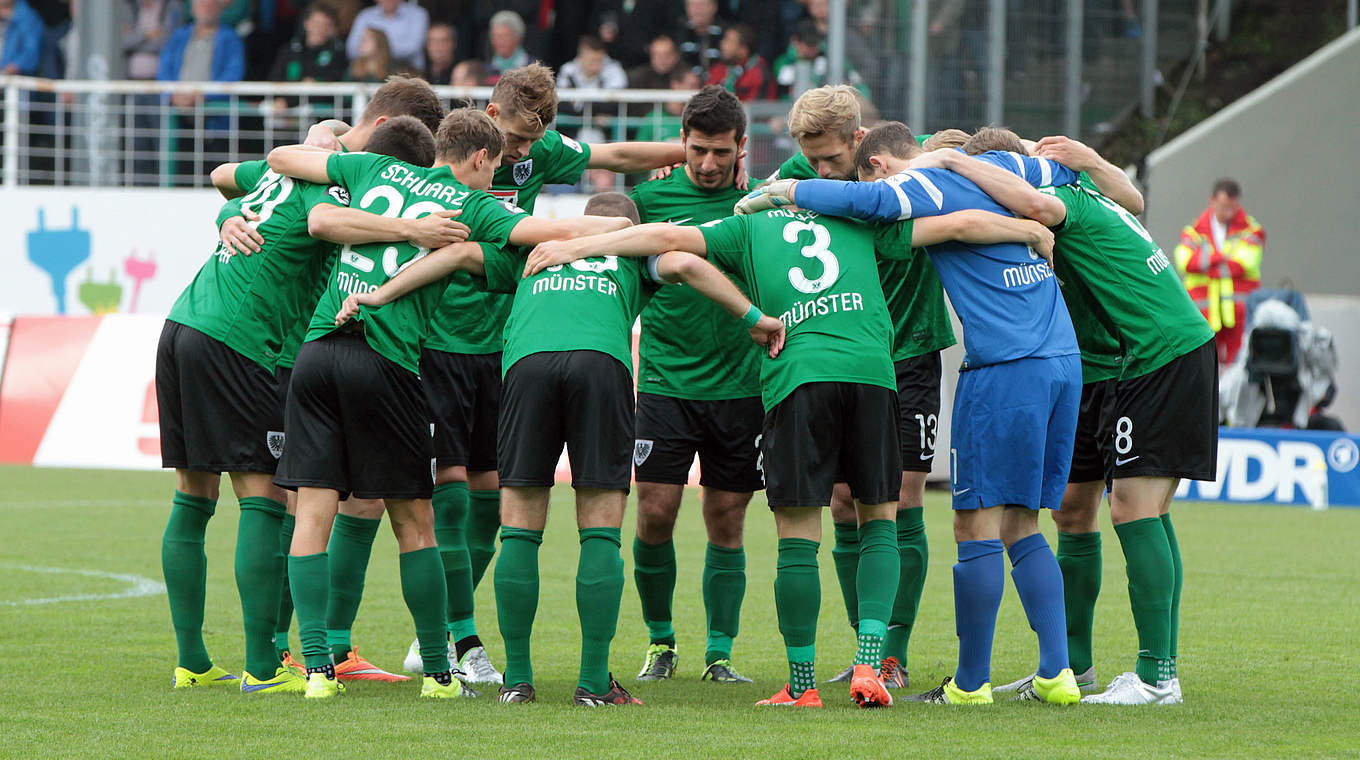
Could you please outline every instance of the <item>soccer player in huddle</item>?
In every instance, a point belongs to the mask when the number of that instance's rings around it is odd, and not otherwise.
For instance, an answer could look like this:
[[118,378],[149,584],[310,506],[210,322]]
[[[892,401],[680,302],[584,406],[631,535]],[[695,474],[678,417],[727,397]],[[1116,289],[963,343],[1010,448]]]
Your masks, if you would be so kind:
[[[697,453],[701,468],[702,514],[708,537],[701,580],[707,635],[701,680],[723,683],[751,682],[732,666],[732,647],[737,635],[746,583],[743,533],[746,508],[754,491],[765,487],[758,465],[758,444],[763,411],[759,396],[759,353],[741,321],[693,288],[677,287],[661,289],[641,313],[636,440],[633,457],[638,485],[637,533],[633,544],[634,576],[650,643],[638,680],[651,681],[672,678],[678,660],[671,606],[678,574],[673,534],[691,465]],[[683,168],[637,186],[631,195],[642,221],[695,226],[725,218],[745,191],[735,186],[737,160],[746,143],[746,115],[739,101],[727,89],[711,84],[691,98],[682,114]]]
[[[577,602],[582,628],[581,670],[574,701],[580,705],[639,704],[608,672],[609,647],[615,632],[623,584],[620,531],[631,474],[633,418],[631,331],[639,312],[661,283],[683,282],[718,303],[731,314],[751,315],[751,304],[735,285],[710,265],[688,254],[670,253],[645,261],[611,256],[589,257],[524,277],[524,256],[490,247],[457,246],[430,256],[376,291],[352,296],[338,317],[342,321],[362,308],[379,306],[459,269],[485,278],[484,286],[514,294],[503,355],[504,391],[499,430],[499,475],[503,490],[502,557],[495,574],[498,615],[507,651],[507,665],[500,700],[511,704],[536,699],[529,643],[538,600],[538,557],[558,458],[564,443],[571,463],[581,547],[577,576]],[[637,219],[636,206],[624,195],[608,193],[591,198],[586,213]],[[752,337],[777,351],[784,329],[777,319],[747,319]]]
[[[422,353],[421,373],[434,424],[436,467],[433,501],[440,552],[445,565],[449,619],[447,625],[450,660],[474,683],[499,683],[503,680],[488,658],[476,630],[473,593],[494,554],[500,512],[497,473],[497,422],[502,389],[501,370],[504,326],[510,311],[510,296],[475,286],[466,272],[458,272],[444,294]],[[576,184],[589,168],[635,173],[674,163],[683,155],[678,146],[665,143],[582,144],[547,127],[556,117],[557,97],[552,70],[537,63],[505,72],[497,82],[485,111],[506,135],[506,147],[492,179],[490,194],[531,214],[544,184]],[[420,642],[413,642],[406,658],[407,670],[420,671]]]
[[[291,362],[290,342],[315,305],[318,283],[329,269],[332,246],[309,238],[304,221],[313,204],[346,202],[342,192],[282,177],[259,162],[225,165],[214,172],[214,181],[238,198],[225,204],[218,220],[224,240],[171,309],[157,354],[157,388],[164,465],[176,468],[177,490],[162,545],[162,559],[180,657],[171,682],[177,688],[213,684],[239,685],[247,693],[299,691],[301,680],[282,666],[273,642],[278,627],[292,612],[281,610],[283,563],[280,546],[289,521],[282,492],[270,483],[285,440],[277,369]],[[235,567],[246,632],[246,671],[239,681],[211,662],[202,639],[206,562],[203,546],[207,522],[215,510],[220,472],[229,472],[241,509]],[[395,78],[378,89],[356,127],[344,139],[354,148],[362,147],[380,124],[407,113],[436,124],[444,108],[424,80]],[[428,242],[441,245],[454,239],[435,234]]]
[[[961,653],[955,675],[916,699],[935,703],[991,703],[990,659],[996,616],[1004,586],[1003,548],[1011,557],[1015,584],[1030,623],[1039,640],[1039,665],[1032,686],[1042,700],[1060,704],[1075,703],[1081,697],[1068,661],[1061,571],[1046,541],[1038,531],[1038,510],[1059,507],[1070,464],[1080,391],[1079,351],[1069,316],[1050,269],[1032,249],[1018,245],[971,246],[955,243],[926,248],[965,330],[965,358],[957,388],[953,418],[951,469],[958,561],[954,568],[956,621]],[[755,209],[786,205],[877,221],[914,218],[970,207],[1007,211],[972,183],[945,170],[909,170],[908,163],[921,149],[907,126],[893,122],[871,129],[855,153],[860,176],[884,181],[847,183],[824,180],[777,181],[752,194],[742,205]],[[1028,158],[1022,169],[1051,181],[1072,182],[1076,173],[1041,159]],[[994,161],[1010,160],[1002,154],[990,154]]]
[[594,255],[649,256],[676,249],[704,256],[737,279],[754,298],[752,318],[763,312],[777,315],[787,331],[782,355],[761,361],[763,420],[761,448],[767,493],[779,536],[776,605],[790,667],[790,682],[777,693],[758,704],[821,707],[813,666],[820,593],[817,554],[821,531],[821,509],[829,504],[835,480],[849,482],[861,524],[858,602],[859,644],[849,693],[862,706],[889,705],[893,699],[877,673],[896,588],[899,562],[894,521],[900,484],[896,387],[891,355],[892,332],[875,256],[906,256],[913,246],[961,238],[981,243],[1015,239],[1041,245],[1052,237],[1037,223],[977,212],[922,221],[874,225],[808,212],[776,210],[747,217],[730,217],[698,227],[656,223],[599,236],[540,245],[529,257],[526,274]]
[[[897,385],[902,469],[896,520],[900,561],[898,589],[885,641],[881,676],[891,689],[907,686],[907,650],[927,572],[929,552],[923,517],[925,484],[932,467],[940,401],[941,351],[956,343],[938,276],[928,256],[915,255],[904,258],[881,258],[878,265],[893,329],[893,359]],[[855,179],[854,151],[867,131],[861,124],[858,93],[850,86],[828,86],[805,91],[789,112],[789,131],[803,151],[783,164],[777,176],[787,179]],[[834,528],[833,561],[852,629],[857,628],[857,574],[860,532],[849,489],[841,483],[832,494],[831,510]],[[848,682],[853,672],[853,665],[834,677],[831,682]]]
[[[1131,606],[1140,644],[1135,669],[1113,679],[1104,692],[1083,698],[1083,702],[1107,704],[1174,704],[1182,702],[1176,662],[1182,565],[1169,510],[1180,478],[1213,480],[1216,468],[1217,367],[1212,331],[1189,299],[1165,256],[1135,217],[1100,191],[1109,188],[1116,197],[1136,193],[1121,172],[1082,144],[1063,138],[1044,138],[1037,149],[1064,159],[1072,169],[1090,169],[1093,181],[1042,189],[1062,206],[1043,205],[1041,193],[1016,176],[957,154],[936,154],[942,165],[964,174],[1007,204],[1034,206],[1038,220],[1056,230],[1055,267],[1084,349],[1089,342],[1095,355],[1114,355],[1114,362],[1093,363],[1099,378],[1083,387],[1083,428],[1079,431],[1071,481],[1062,510],[1053,514],[1059,530],[1059,560],[1064,566],[1070,640],[1079,646],[1071,654],[1073,669],[1091,666],[1091,624],[1101,571],[1097,515],[1102,492],[1109,486],[1111,517],[1126,560]],[[969,155],[989,150],[1026,151],[1019,138],[1006,130],[988,130],[963,146]],[[1017,687],[1023,697],[1029,688],[1022,678]]]
[[289,391],[285,426],[294,433],[294,444],[285,449],[276,480],[281,486],[298,489],[298,515],[288,565],[308,679],[306,697],[327,698],[341,692],[324,631],[330,567],[325,543],[341,496],[352,493],[360,498],[383,499],[401,550],[402,590],[417,626],[425,676],[421,696],[452,698],[463,691],[452,675],[445,638],[447,620],[444,569],[434,538],[429,465],[432,452],[426,403],[418,375],[420,345],[445,283],[435,283],[388,307],[364,312],[340,330],[333,319],[345,295],[372,290],[430,251],[407,238],[405,221],[455,211],[474,237],[495,244],[530,244],[553,238],[615,228],[624,220],[572,218],[550,222],[505,209],[484,192],[504,150],[504,134],[484,113],[463,109],[444,118],[435,140],[435,167],[429,169],[374,154],[334,154],[304,146],[279,147],[269,154],[270,167],[283,174],[316,182],[333,182],[356,198],[356,209],[332,209],[308,217],[313,234],[345,245],[301,347]]

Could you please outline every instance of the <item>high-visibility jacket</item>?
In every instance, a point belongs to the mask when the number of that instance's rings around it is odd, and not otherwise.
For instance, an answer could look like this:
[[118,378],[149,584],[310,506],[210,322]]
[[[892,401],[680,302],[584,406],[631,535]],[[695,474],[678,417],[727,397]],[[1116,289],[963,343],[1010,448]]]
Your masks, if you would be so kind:
[[1189,294],[1215,332],[1243,325],[1245,318],[1246,296],[1259,287],[1265,232],[1257,221],[1240,209],[1227,226],[1221,249],[1215,245],[1211,227],[1212,210],[1207,208],[1193,224],[1184,228],[1174,254],[1177,267]]

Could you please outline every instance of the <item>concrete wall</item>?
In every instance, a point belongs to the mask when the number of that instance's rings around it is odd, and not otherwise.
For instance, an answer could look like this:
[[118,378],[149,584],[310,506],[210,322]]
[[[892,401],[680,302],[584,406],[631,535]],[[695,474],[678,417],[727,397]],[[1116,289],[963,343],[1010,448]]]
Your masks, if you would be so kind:
[[1234,176],[1243,186],[1243,205],[1267,230],[1262,283],[1275,284],[1282,278],[1291,278],[1296,288],[1307,293],[1360,294],[1360,133],[1360,32],[1357,28],[1151,154],[1148,159],[1148,186],[1145,225],[1169,255],[1178,240],[1180,228],[1193,221],[1206,206],[1213,181],[1222,176]]

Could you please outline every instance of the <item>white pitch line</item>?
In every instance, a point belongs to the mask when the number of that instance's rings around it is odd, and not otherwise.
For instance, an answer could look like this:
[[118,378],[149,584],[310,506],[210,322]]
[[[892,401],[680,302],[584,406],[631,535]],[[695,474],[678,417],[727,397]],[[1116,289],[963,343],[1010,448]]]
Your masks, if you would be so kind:
[[0,569],[5,569],[48,574],[67,574],[115,580],[130,584],[128,588],[117,592],[101,594],[82,594],[10,601],[0,600],[0,606],[24,606],[57,603],[135,598],[158,595],[165,592],[164,584],[139,575],[114,573],[100,571],[0,563]]
[[37,508],[60,507],[100,508],[147,506],[154,502],[117,499],[96,500],[61,500],[39,501],[0,501],[0,509],[11,508]]

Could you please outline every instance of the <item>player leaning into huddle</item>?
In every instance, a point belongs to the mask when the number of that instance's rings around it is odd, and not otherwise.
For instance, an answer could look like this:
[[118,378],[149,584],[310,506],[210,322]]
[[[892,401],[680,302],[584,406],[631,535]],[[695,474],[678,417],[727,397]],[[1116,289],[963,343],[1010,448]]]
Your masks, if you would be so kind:
[[[941,351],[956,343],[939,279],[927,255],[915,255],[900,259],[879,259],[878,268],[893,329],[893,359],[897,385],[902,469],[896,520],[900,556],[899,583],[886,637],[881,676],[890,689],[907,687],[907,651],[926,576],[929,554],[923,517],[925,484],[932,467],[940,401]],[[847,85],[812,88],[797,99],[789,114],[789,129],[802,151],[780,167],[779,178],[856,180],[854,153],[867,130],[862,126],[858,92]],[[838,484],[830,504],[834,528],[833,561],[852,630],[857,628],[857,570],[860,535],[853,502],[845,484]],[[847,683],[853,674],[853,664],[830,681]]]
[[[763,413],[759,396],[759,354],[741,321],[692,287],[663,288],[641,312],[636,440],[633,457],[638,485],[637,533],[633,544],[634,576],[650,644],[638,680],[671,679],[677,663],[672,607],[677,571],[673,534],[690,469],[697,453],[701,464],[702,514],[708,537],[701,580],[707,635],[702,680],[724,683],[750,682],[730,662],[746,586],[743,532],[746,508],[753,491],[765,487],[758,465],[758,444]],[[642,221],[695,226],[725,218],[745,192],[735,186],[737,160],[746,142],[746,113],[730,91],[712,84],[692,97],[683,111],[681,140],[686,162],[680,170],[637,186],[631,195]]]
[[[238,682],[210,661],[202,640],[206,558],[202,549],[207,522],[214,512],[221,471],[230,473],[241,508],[235,568],[246,630],[246,674],[239,684],[244,692],[295,691],[300,685],[280,669],[280,656],[271,643],[279,626],[292,613],[279,610],[283,569],[280,532],[291,520],[282,503],[282,494],[269,483],[283,444],[282,408],[275,374],[277,366],[289,360],[289,339],[316,304],[315,284],[329,268],[332,246],[308,237],[304,218],[315,203],[344,203],[343,194],[329,194],[326,187],[280,177],[261,162],[225,165],[213,173],[215,182],[230,182],[229,194],[249,193],[226,204],[218,220],[224,241],[172,308],[158,352],[157,377],[164,463],[177,469],[177,492],[162,544],[162,558],[180,658],[171,683],[177,687]],[[356,128],[344,139],[360,148],[380,124],[395,116],[412,113],[436,122],[444,107],[423,79],[391,79],[375,93]]]
[[[1069,614],[1084,633],[1082,659],[1072,665],[1090,667],[1090,627],[1100,583],[1098,509],[1103,489],[1109,483],[1111,516],[1126,560],[1131,606],[1140,644],[1135,670],[1115,678],[1103,693],[1083,698],[1084,702],[1111,704],[1174,704],[1182,701],[1175,661],[1182,571],[1178,546],[1170,517],[1170,506],[1180,478],[1213,480],[1216,468],[1217,365],[1212,332],[1190,300],[1163,253],[1134,216],[1085,183],[1044,189],[1063,203],[1058,207],[1040,205],[1042,195],[1019,177],[956,154],[941,154],[942,165],[964,174],[1007,204],[1032,204],[1038,220],[1056,229],[1055,266],[1070,307],[1091,312],[1079,322],[1106,326],[1119,347],[1118,381],[1094,385],[1089,407],[1100,412],[1094,435],[1077,442],[1087,449],[1086,467],[1073,478],[1061,511],[1054,514],[1060,542],[1079,558],[1095,557],[1094,561],[1068,561],[1064,573],[1077,593],[1067,592]],[[1075,167],[1105,168],[1122,175],[1079,142],[1047,137],[1040,150],[1069,157]],[[1025,152],[1014,133],[991,129],[963,146],[969,154],[995,149]],[[1148,304],[1157,304],[1157,314],[1150,314]],[[1100,187],[1120,187],[1106,180]]]
[[[954,401],[951,460],[958,563],[954,566],[956,622],[961,651],[955,676],[917,700],[949,703],[991,703],[990,660],[996,617],[1004,586],[1002,547],[1010,554],[1016,588],[1039,642],[1039,665],[1033,686],[1043,700],[1068,705],[1081,697],[1068,663],[1061,572],[1047,542],[1038,531],[1038,510],[1059,507],[1070,463],[1080,390],[1079,351],[1068,314],[1050,268],[1031,249],[1017,245],[972,246],[949,244],[927,249],[965,329],[965,358]],[[855,153],[860,175],[885,181],[853,183],[816,180],[774,182],[742,203],[755,208],[792,204],[823,212],[881,221],[925,216],[967,207],[1006,211],[970,181],[939,169],[909,170],[909,160],[922,152],[909,128],[893,121],[870,130]],[[1064,182],[1075,181],[1075,173],[1041,159],[1029,158],[1025,170]],[[991,160],[1010,160],[1003,154],[989,154]]]
[[[343,320],[363,307],[373,308],[458,269],[485,276],[487,287],[514,293],[503,356],[505,392],[500,418],[498,459],[503,498],[502,556],[495,573],[498,614],[508,655],[501,702],[534,701],[530,640],[538,599],[538,550],[546,523],[549,493],[563,443],[571,463],[581,549],[577,573],[577,603],[582,629],[581,670],[574,700],[580,705],[638,704],[609,674],[608,654],[616,626],[623,585],[620,530],[630,479],[633,423],[631,328],[644,304],[660,282],[684,282],[718,302],[732,314],[750,314],[752,305],[721,272],[688,254],[669,254],[646,261],[609,256],[591,257],[524,277],[524,257],[488,247],[457,246],[442,251],[415,265],[378,291],[352,296],[338,318]],[[633,202],[618,193],[608,193],[590,199],[586,213],[638,218]],[[751,320],[752,336],[777,348],[783,327],[776,319]]]
[[384,499],[400,549],[403,592],[421,638],[425,678],[421,696],[451,697],[463,691],[452,675],[445,642],[447,600],[443,566],[434,540],[429,465],[432,451],[427,408],[418,374],[419,353],[426,326],[446,283],[436,283],[389,307],[363,313],[352,323],[337,331],[333,317],[345,295],[373,290],[429,250],[405,239],[402,220],[456,210],[473,237],[497,244],[524,244],[619,226],[620,220],[571,219],[549,222],[508,211],[478,188],[486,188],[504,147],[504,136],[484,113],[461,109],[444,118],[435,141],[435,168],[428,169],[373,154],[333,154],[303,146],[278,147],[268,157],[273,169],[305,180],[334,182],[353,196],[357,209],[335,209],[308,217],[312,233],[345,245],[298,356],[288,398],[286,429],[294,432],[293,444],[285,449],[276,481],[299,492],[297,526],[289,559],[289,575],[308,676],[307,697],[327,698],[340,692],[325,635],[325,607],[329,574],[326,540],[341,495]]
[[900,478],[896,417],[896,388],[891,359],[891,327],[878,274],[875,254],[905,256],[912,247],[961,237],[979,242],[1022,240],[1040,245],[1047,233],[1037,223],[977,212],[921,221],[875,225],[805,212],[779,210],[747,217],[731,217],[699,227],[653,223],[606,235],[540,245],[529,258],[527,273],[592,255],[646,256],[677,249],[704,256],[743,283],[759,310],[778,315],[787,330],[783,355],[761,361],[763,420],[761,451],[769,503],[774,512],[779,539],[775,598],[790,667],[790,683],[762,704],[821,707],[813,667],[820,594],[817,554],[821,531],[821,509],[829,503],[835,480],[847,481],[855,497],[861,524],[858,651],[849,693],[863,706],[891,704],[892,698],[878,675],[883,641],[896,592],[899,562],[894,522]]
[[[495,533],[500,524],[496,448],[504,325],[510,310],[510,296],[474,286],[467,273],[457,273],[443,297],[421,355],[421,375],[435,424],[436,482],[433,498],[437,535],[445,567],[449,609],[448,631],[450,660],[474,683],[501,683],[501,678],[483,648],[475,623],[473,593],[494,554]],[[488,192],[531,214],[544,184],[576,184],[588,168],[637,173],[678,161],[683,154],[678,146],[665,143],[582,144],[546,127],[556,118],[557,97],[553,72],[545,66],[534,64],[505,72],[497,82],[485,111],[507,135],[507,145]],[[420,671],[419,641],[408,650],[406,668]]]

